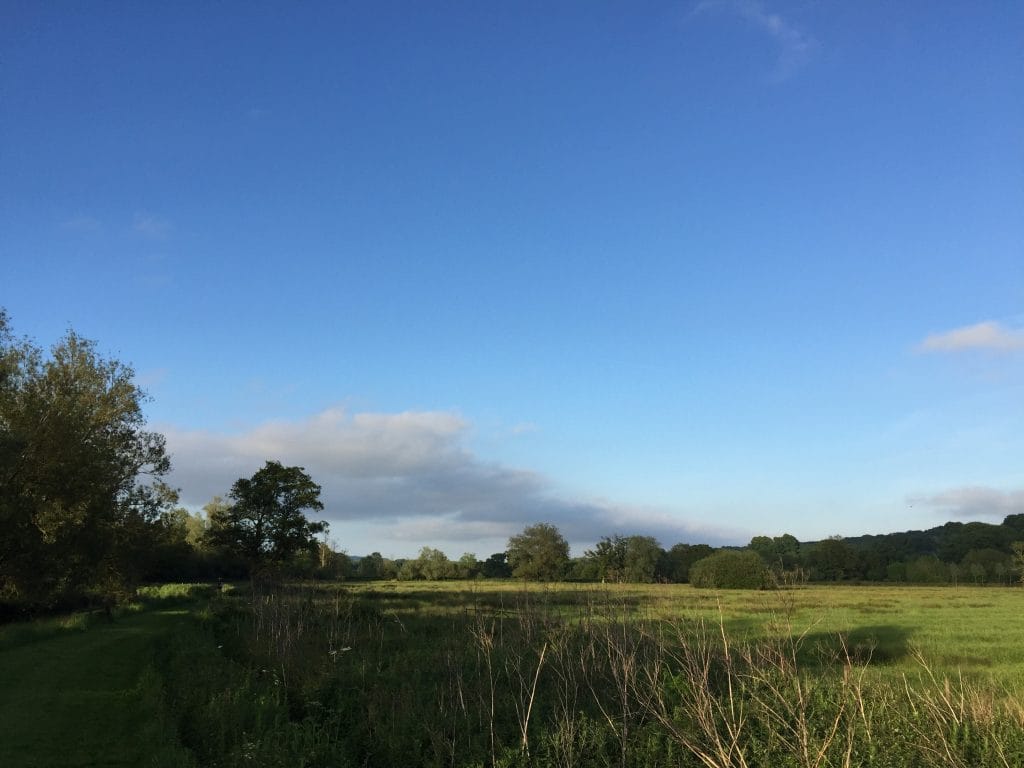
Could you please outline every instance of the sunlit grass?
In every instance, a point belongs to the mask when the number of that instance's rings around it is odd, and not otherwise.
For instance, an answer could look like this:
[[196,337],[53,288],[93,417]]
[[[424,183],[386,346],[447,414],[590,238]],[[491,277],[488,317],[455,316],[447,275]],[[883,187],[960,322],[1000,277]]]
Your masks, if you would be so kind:
[[872,654],[872,674],[887,677],[918,673],[917,651],[941,674],[998,682],[1017,688],[1024,687],[1024,645],[1018,639],[1024,635],[1024,592],[1021,588],[922,586],[814,585],[778,590],[701,590],[686,585],[584,584],[528,584],[512,581],[440,582],[392,582],[332,585],[323,588],[373,600],[381,610],[397,614],[440,615],[462,612],[476,606],[512,610],[525,599],[542,604],[570,620],[590,604],[615,605],[617,609],[648,620],[721,622],[731,634],[754,638],[782,632],[807,635],[806,643],[829,642],[840,634],[864,654]]
[[208,596],[217,589],[214,585],[207,583],[168,583],[164,584],[139,587],[136,591],[137,597],[143,601],[168,601],[183,600],[190,601],[196,598]]
[[[0,665],[7,681],[3,762],[47,753],[56,733],[77,733],[84,765],[104,752],[112,764],[137,764],[151,751],[168,765],[191,764],[175,739],[192,751],[198,764],[335,764],[339,754],[355,765],[490,765],[490,722],[498,734],[498,758],[518,755],[522,709],[539,678],[531,740],[538,750],[536,765],[563,765],[553,758],[567,727],[577,728],[573,743],[601,765],[618,765],[620,745],[640,764],[698,764],[673,748],[653,716],[696,725],[673,708],[692,702],[688,690],[724,695],[719,675],[732,668],[730,681],[751,693],[744,706],[766,706],[760,727],[743,727],[749,754],[781,755],[770,731],[773,702],[789,705],[793,690],[812,696],[800,705],[817,733],[846,712],[872,711],[872,721],[850,720],[850,747],[865,755],[881,744],[887,767],[927,765],[928,744],[952,744],[959,755],[1009,756],[1001,763],[967,760],[963,765],[1023,765],[1024,647],[1017,641],[1024,630],[1024,591],[1018,588],[819,585],[764,591],[711,591],[682,585],[546,584],[480,580],[469,582],[384,582],[287,585],[245,584],[223,597],[210,585],[165,585],[140,591],[141,610],[110,622],[99,612],[0,628]],[[623,739],[601,710],[619,701],[609,694],[627,668],[647,674],[658,659],[673,666],[673,677],[632,678],[627,705],[634,735]],[[32,757],[24,765],[63,765],[64,756],[45,762]],[[686,666],[707,652],[712,667]],[[101,734],[117,735],[113,752]],[[679,680],[696,669],[707,677]]]
[[[1023,656],[1016,642],[1024,623],[1018,607],[1024,592],[1006,588],[811,586],[761,591],[714,591],[674,585],[533,584],[481,580],[470,582],[389,582],[255,586],[255,592],[217,602],[212,622],[227,659],[252,673],[231,690],[287,690],[290,707],[336,742],[316,742],[328,753],[342,749],[353,763],[371,765],[496,765],[525,750],[527,713],[534,712],[529,739],[545,756],[531,754],[535,765],[738,765],[728,756],[739,743],[749,765],[848,765],[840,757],[857,755],[859,765],[917,768],[948,752],[955,765],[1024,765]],[[799,750],[805,738],[838,758],[824,762]],[[710,745],[726,750],[710,763],[696,756]],[[177,697],[190,697],[196,677],[186,674]]]

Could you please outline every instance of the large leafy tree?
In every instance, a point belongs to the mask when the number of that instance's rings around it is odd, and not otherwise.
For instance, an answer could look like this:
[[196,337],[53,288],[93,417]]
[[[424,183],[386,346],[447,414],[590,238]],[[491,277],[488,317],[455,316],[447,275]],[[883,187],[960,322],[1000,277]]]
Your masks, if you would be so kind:
[[584,558],[592,562],[596,576],[602,581],[621,582],[625,577],[625,566],[627,541],[623,536],[616,535],[609,537],[604,537],[595,545],[594,549],[585,551]]
[[841,536],[834,536],[816,543],[811,549],[806,558],[817,579],[837,581],[848,577],[856,567],[856,553]]
[[383,577],[385,566],[383,556],[378,552],[374,552],[369,555],[363,557],[358,561],[357,574],[360,578],[371,579],[378,579]]
[[592,563],[597,577],[603,581],[651,583],[655,580],[658,566],[664,553],[660,546],[653,537],[636,535],[627,537],[615,535],[611,537],[603,537],[595,546],[593,550],[586,551],[584,557]]
[[499,552],[491,555],[480,565],[480,569],[483,576],[487,578],[508,578],[511,574],[511,570],[508,564],[507,556],[507,552]]
[[517,578],[552,581],[562,578],[569,561],[569,548],[566,540],[555,526],[547,523],[539,523],[526,527],[521,533],[510,538],[508,544],[508,563],[512,570],[512,575]]
[[640,583],[650,583],[655,581],[658,565],[664,552],[654,537],[634,535],[627,538],[624,565],[624,579],[629,582]]
[[212,519],[209,533],[212,543],[242,557],[256,570],[285,564],[301,551],[316,549],[316,535],[326,530],[327,523],[308,520],[305,510],[321,511],[323,507],[320,497],[321,489],[301,467],[286,467],[277,461],[267,461],[265,465],[250,478],[241,478],[234,483],[229,494],[232,506],[219,512],[217,519]]
[[94,343],[70,331],[46,354],[32,343],[14,338],[5,313],[0,310],[0,595],[22,601],[47,602],[86,592],[119,593],[141,573],[148,549],[158,544],[166,532],[161,517],[170,510],[176,495],[159,480],[171,469],[162,436],[146,430],[142,406],[145,396],[134,382],[131,367],[100,355]]
[[758,553],[769,567],[779,571],[792,569],[800,563],[800,542],[790,534],[784,534],[778,537],[756,536],[751,539],[748,548]]

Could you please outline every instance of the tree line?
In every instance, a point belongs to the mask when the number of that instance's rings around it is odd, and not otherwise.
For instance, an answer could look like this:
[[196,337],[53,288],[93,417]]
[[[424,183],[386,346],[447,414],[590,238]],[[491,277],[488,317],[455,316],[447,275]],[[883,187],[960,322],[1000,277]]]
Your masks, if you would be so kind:
[[451,561],[442,551],[425,546],[415,559],[388,560],[376,552],[362,558],[335,553],[341,560],[333,574],[344,578],[415,580],[501,578],[616,583],[689,583],[711,587],[735,586],[758,587],[781,583],[832,582],[900,582],[922,584],[1010,584],[1024,579],[1024,515],[1008,515],[1001,524],[951,522],[929,530],[850,538],[835,537],[819,541],[801,542],[791,535],[754,537],[745,547],[715,547],[705,544],[678,543],[665,549],[651,536],[606,535],[580,557],[570,558],[566,541],[555,526],[543,523],[529,526],[508,541],[508,549],[480,561],[471,552]]
[[678,543],[666,549],[648,535],[606,535],[580,557],[572,558],[565,538],[553,524],[537,522],[510,538],[506,549],[479,561],[472,552],[453,560],[440,550],[425,546],[415,558],[391,560],[377,552],[351,557],[327,539],[327,524],[308,517],[323,510],[321,490],[305,470],[270,460],[250,478],[241,478],[197,514],[179,506],[177,492],[164,481],[171,467],[163,436],[147,429],[142,409],[146,398],[128,365],[100,354],[95,343],[70,331],[47,351],[13,334],[6,312],[0,309],[0,614],[89,603],[110,604],[131,594],[138,583],[285,574],[301,577],[381,579],[444,579],[503,578],[621,582],[690,582],[707,586],[755,586],[779,580],[1008,583],[1024,575],[1024,514],[1008,515],[1001,524],[953,522],[925,531],[801,542],[791,535],[754,537],[746,547],[714,548],[705,544]]

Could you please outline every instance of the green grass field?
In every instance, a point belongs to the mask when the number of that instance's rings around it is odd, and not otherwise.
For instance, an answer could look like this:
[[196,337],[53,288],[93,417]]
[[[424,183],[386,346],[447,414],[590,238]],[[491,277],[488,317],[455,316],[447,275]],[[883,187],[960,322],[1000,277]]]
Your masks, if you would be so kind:
[[920,668],[915,651],[940,675],[985,678],[1014,687],[1024,684],[1024,589],[991,587],[815,585],[775,591],[729,590],[703,590],[684,585],[521,584],[509,582],[383,582],[364,585],[340,585],[328,587],[353,596],[368,596],[384,610],[399,616],[457,613],[478,604],[511,609],[523,602],[524,589],[535,600],[553,607],[570,619],[591,604],[616,605],[634,617],[653,620],[722,622],[732,637],[754,638],[784,631],[807,635],[805,644],[832,642],[839,633],[863,652],[871,650],[873,667],[886,674],[916,673]]
[[[1024,644],[1024,589],[975,587],[809,586],[777,591],[706,591],[683,585],[523,584],[480,581],[297,585],[249,594],[246,587],[214,597],[202,586],[148,589],[148,603],[108,620],[81,615],[0,627],[0,766],[187,766],[199,765],[418,766],[676,765],[1009,766],[1024,764]],[[719,749],[730,726],[742,729],[734,749],[701,764],[699,749]],[[732,684],[742,690],[742,720],[731,721],[729,698]],[[799,637],[794,665],[771,654]],[[818,763],[791,745],[802,739],[824,751]],[[732,661],[715,648],[724,635],[738,652]],[[696,656],[680,649],[705,641],[710,643]]]

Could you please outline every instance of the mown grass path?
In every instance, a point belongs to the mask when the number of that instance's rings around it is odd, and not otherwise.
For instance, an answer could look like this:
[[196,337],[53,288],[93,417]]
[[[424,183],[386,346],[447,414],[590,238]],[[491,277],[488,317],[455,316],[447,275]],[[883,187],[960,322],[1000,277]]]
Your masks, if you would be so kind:
[[174,764],[180,752],[160,716],[158,690],[151,665],[155,641],[187,619],[187,611],[149,610],[123,616],[110,623],[95,623],[86,630],[69,630],[0,652],[0,764],[3,768],[57,766],[145,766]]

